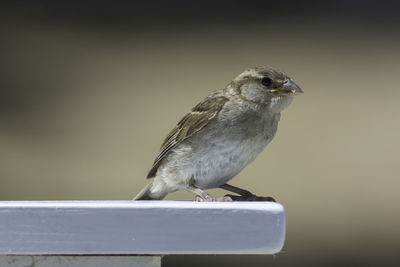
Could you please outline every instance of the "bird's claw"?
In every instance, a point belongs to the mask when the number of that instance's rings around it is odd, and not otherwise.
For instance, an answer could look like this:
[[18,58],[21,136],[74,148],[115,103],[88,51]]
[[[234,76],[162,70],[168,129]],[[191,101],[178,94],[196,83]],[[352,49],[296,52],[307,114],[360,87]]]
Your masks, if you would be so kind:
[[229,196],[219,197],[216,198],[209,195],[204,196],[196,195],[195,200],[197,202],[231,202],[232,200],[233,199]]
[[261,196],[257,196],[253,194],[246,195],[242,196],[228,194],[224,196],[232,199],[232,201],[261,201],[272,202],[276,202],[276,201],[273,197],[267,196],[268,197]]

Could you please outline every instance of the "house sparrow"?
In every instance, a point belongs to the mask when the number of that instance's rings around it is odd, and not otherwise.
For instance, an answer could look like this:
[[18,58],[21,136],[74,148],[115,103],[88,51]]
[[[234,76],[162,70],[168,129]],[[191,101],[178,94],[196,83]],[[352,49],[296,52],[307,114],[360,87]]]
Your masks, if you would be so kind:
[[[169,193],[182,189],[195,193],[198,201],[239,200],[274,200],[270,198],[258,197],[246,190],[227,184],[235,176],[254,159],[267,145],[275,135],[280,117],[280,112],[289,105],[295,95],[302,92],[301,88],[295,84],[289,76],[283,72],[269,67],[256,67],[245,70],[224,88],[213,92],[183,117],[165,139],[151,169],[146,178],[154,178],[133,200],[157,200],[162,199]],[[223,198],[215,198],[202,190],[212,188],[222,188],[240,195],[228,195]]]

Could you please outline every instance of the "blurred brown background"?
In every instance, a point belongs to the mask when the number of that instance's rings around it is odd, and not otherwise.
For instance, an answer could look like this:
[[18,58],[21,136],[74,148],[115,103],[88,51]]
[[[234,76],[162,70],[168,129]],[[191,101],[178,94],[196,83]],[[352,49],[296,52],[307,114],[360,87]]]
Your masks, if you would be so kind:
[[[0,7],[0,150],[0,200],[73,200],[130,199],[148,182],[145,177],[164,137],[180,118],[212,90],[223,87],[235,76],[248,67],[262,65],[274,66],[285,70],[305,90],[283,114],[276,138],[257,159],[233,180],[232,184],[246,188],[258,194],[275,196],[287,209],[287,240],[283,252],[275,256],[173,256],[163,258],[165,266],[202,265],[214,266],[398,266],[400,245],[399,142],[400,92],[399,88],[400,64],[399,5],[394,2],[338,1],[334,2],[302,1],[198,1],[171,1],[144,3],[91,1],[71,3],[15,1],[3,2]],[[167,199],[193,199],[193,195],[178,191]],[[210,190],[214,195],[223,195],[224,191]]]

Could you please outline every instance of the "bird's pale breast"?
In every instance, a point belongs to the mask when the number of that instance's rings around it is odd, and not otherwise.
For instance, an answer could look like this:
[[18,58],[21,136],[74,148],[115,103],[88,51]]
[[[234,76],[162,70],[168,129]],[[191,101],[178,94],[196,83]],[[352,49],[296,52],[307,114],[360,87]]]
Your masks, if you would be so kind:
[[240,172],[246,166],[255,159],[257,155],[261,152],[272,139],[277,129],[277,124],[279,120],[279,114],[272,114],[262,118],[258,117],[256,118],[250,117],[236,125],[231,125],[228,127],[217,127],[211,124],[208,130],[201,133],[191,140],[188,140],[187,144],[191,151],[185,155],[184,164],[183,168],[185,173],[192,173],[195,180],[195,186],[204,189],[217,187],[227,182]]

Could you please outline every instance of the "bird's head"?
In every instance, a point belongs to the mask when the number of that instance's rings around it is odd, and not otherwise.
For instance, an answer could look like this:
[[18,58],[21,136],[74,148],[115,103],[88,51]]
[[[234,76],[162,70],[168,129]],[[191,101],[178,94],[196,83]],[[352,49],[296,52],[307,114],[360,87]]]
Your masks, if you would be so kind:
[[249,101],[261,104],[265,104],[270,107],[270,108],[279,112],[288,105],[289,105],[294,95],[298,94],[303,92],[301,88],[285,73],[276,69],[268,67],[255,67],[246,70],[235,78],[232,82],[231,85],[242,97]]

